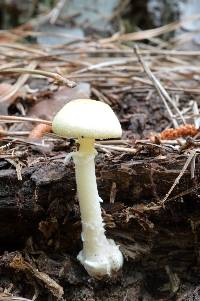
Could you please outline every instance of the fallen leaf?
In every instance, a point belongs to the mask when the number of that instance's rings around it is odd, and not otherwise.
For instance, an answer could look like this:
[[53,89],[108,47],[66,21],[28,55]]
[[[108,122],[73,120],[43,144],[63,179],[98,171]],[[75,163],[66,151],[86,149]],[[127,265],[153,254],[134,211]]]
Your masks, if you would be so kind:
[[72,89],[67,87],[63,87],[61,88],[57,91],[53,93],[51,98],[47,98],[43,100],[42,100],[33,106],[30,110],[28,115],[49,120],[52,120],[53,117],[65,104],[74,99],[83,98],[89,98],[90,96],[90,85],[86,83],[81,83]]
[[46,124],[41,123],[39,124],[38,124],[33,128],[28,137],[30,139],[34,139],[32,140],[42,138],[45,134],[51,132],[52,127],[50,125],[46,125]]

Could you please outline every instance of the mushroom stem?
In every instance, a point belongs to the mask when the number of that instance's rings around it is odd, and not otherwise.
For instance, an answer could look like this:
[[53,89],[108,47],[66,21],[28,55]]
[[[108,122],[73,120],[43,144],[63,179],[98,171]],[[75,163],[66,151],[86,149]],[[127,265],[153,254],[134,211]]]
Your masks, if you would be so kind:
[[90,275],[99,278],[105,275],[110,275],[112,271],[116,271],[121,268],[123,262],[123,258],[118,246],[116,246],[113,240],[107,239],[104,233],[105,232],[103,220],[102,221],[100,202],[101,200],[98,194],[95,171],[95,166],[94,159],[97,153],[94,147],[94,139],[88,138],[79,139],[80,146],[79,151],[73,154],[73,158],[75,163],[77,188],[81,214],[82,226],[82,232],[83,250],[79,253],[78,258]]
[[79,150],[73,157],[75,162],[76,174],[76,179],[78,195],[79,200],[80,204],[80,208],[82,224],[82,238],[84,245],[84,251],[87,258],[94,251],[96,243],[97,236],[102,235],[103,224],[100,205],[99,198],[96,181],[94,159],[96,155],[96,151],[94,148],[94,139],[84,139],[79,140],[80,146]]

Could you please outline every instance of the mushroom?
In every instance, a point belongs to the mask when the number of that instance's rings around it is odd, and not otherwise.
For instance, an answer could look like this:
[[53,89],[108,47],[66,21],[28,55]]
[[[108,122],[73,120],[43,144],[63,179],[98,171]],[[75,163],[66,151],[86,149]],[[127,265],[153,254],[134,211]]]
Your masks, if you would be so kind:
[[101,139],[121,137],[122,131],[121,126],[116,116],[109,105],[102,102],[89,99],[78,99],[69,102],[57,113],[53,120],[53,131],[60,136],[65,137],[71,137],[78,138],[79,145],[79,151],[71,153],[75,164],[75,169],[77,189],[81,215],[83,248],[77,256],[78,259],[87,271],[89,275],[96,278],[100,278],[107,275],[110,276],[121,268],[123,264],[123,257],[118,245],[111,239],[107,239],[105,235],[104,223],[101,214],[100,202],[102,201],[98,194],[95,171],[95,164],[94,160],[97,153],[94,147],[95,139]]

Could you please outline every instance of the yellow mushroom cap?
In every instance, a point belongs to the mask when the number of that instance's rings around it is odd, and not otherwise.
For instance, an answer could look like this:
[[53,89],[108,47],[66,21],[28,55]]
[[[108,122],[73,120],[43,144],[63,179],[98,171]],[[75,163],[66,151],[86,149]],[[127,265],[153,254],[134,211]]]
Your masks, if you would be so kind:
[[69,102],[57,113],[53,120],[52,127],[54,132],[58,135],[63,137],[86,138],[102,139],[111,138],[116,138],[121,137],[122,133],[121,126],[118,119],[113,111],[110,106],[100,101],[89,99],[78,99]]

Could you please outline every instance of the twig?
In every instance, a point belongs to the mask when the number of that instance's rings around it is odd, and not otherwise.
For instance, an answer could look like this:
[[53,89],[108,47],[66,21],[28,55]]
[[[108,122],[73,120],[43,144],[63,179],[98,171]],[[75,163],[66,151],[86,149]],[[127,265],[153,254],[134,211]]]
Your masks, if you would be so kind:
[[116,146],[106,145],[95,143],[95,146],[99,148],[104,148],[110,150],[122,152],[136,154],[137,150],[134,148],[130,148],[120,147]]
[[25,261],[21,254],[16,254],[13,258],[9,265],[12,269],[20,270],[20,271],[28,273],[33,279],[37,279],[37,281],[39,281],[44,284],[44,285],[49,291],[54,296],[59,300],[61,299],[64,293],[63,289],[64,288],[60,285],[47,274],[43,272],[41,272],[36,268],[29,263],[30,262]]
[[139,54],[137,50],[137,48],[135,48],[135,52],[144,69],[148,76],[152,81],[153,82],[156,89],[164,104],[170,117],[175,128],[177,128],[179,126],[177,122],[174,118],[174,116],[168,104],[165,99],[160,90],[156,84],[157,83],[157,79],[155,78],[150,70],[144,62]]
[[163,200],[162,201],[162,202],[163,208],[166,201],[174,189],[175,187],[179,182],[184,173],[192,160],[196,154],[198,150],[192,150],[190,153],[190,154],[185,163],[181,171],[175,180],[173,184],[166,195],[165,196]]
[[59,0],[55,7],[52,10],[49,14],[50,19],[49,20],[51,24],[55,24],[55,23],[61,12],[66,2],[66,0]]
[[47,77],[53,78],[54,80],[60,84],[63,84],[71,88],[75,87],[76,85],[77,84],[73,81],[67,79],[60,75],[60,74],[47,71],[43,70],[34,70],[26,68],[10,68],[8,69],[0,70],[0,74],[15,73],[20,73],[24,74],[26,73],[40,75]]
[[26,121],[40,123],[46,124],[51,126],[53,122],[45,120],[36,118],[26,117],[11,116],[5,115],[0,115],[0,120],[5,121],[3,122],[10,121],[8,122],[12,121],[13,123],[17,121],[26,122]]
[[108,61],[104,62],[104,61],[97,64],[94,64],[79,70],[74,72],[74,74],[78,74],[93,70],[97,69],[97,70],[102,68],[107,67],[118,65],[126,64],[132,62],[133,60],[133,62],[136,60],[129,58],[123,58],[121,59]]
[[21,44],[17,44],[11,43],[13,44],[5,43],[0,43],[0,49],[1,47],[4,48],[2,47],[7,48],[16,49],[21,51],[25,51],[31,53],[44,56],[46,53],[41,50],[36,49],[32,47],[28,47]]
[[113,140],[104,140],[98,141],[98,144],[105,145],[126,145],[130,143],[132,144],[134,142],[131,140],[115,139]]
[[199,129],[200,125],[200,123],[199,110],[198,105],[196,101],[193,102],[193,106],[192,110],[193,108],[194,119],[194,123],[196,128]]
[[[4,102],[11,98],[12,96],[16,94],[19,89],[25,84],[29,77],[29,75],[28,74],[24,74],[20,76],[16,82],[9,90],[7,94],[4,94],[0,96],[0,102]],[[34,70],[36,68],[37,64],[34,60],[33,63],[32,61],[28,67],[29,68],[31,69],[29,70]]]
[[95,88],[94,87],[90,90],[92,90],[92,92],[95,96],[96,97],[102,101],[110,105],[111,105],[111,101],[106,97],[105,96],[104,94]]
[[15,296],[17,297],[10,295],[6,295],[2,294],[2,297],[0,294],[0,301],[32,301],[31,299],[23,298],[24,297],[19,297]]
[[0,130],[0,137],[3,136],[26,136],[30,134],[30,131],[10,131]]
[[104,44],[116,41],[133,41],[147,39],[161,35],[168,32],[173,31],[181,27],[183,23],[200,18],[200,17],[199,13],[198,15],[193,15],[183,19],[185,20],[176,21],[166,25],[153,29],[146,30],[142,31],[124,34],[120,36],[113,35],[112,37],[103,39],[100,41],[103,45]]
[[196,157],[197,155],[196,152],[192,159],[191,164],[191,179],[194,179],[195,175],[196,161]]
[[151,71],[150,69],[144,61],[139,53],[137,45],[135,45],[134,50],[137,57],[142,66],[143,66],[144,70],[149,78],[153,83],[156,89],[163,101],[165,105],[169,115],[172,120],[173,123],[175,128],[179,127],[177,122],[174,118],[173,114],[167,102],[167,101],[171,103],[177,113],[180,117],[183,123],[186,124],[185,120],[180,111],[177,107],[175,103],[171,99],[168,93],[167,92],[158,80]]
[[12,68],[21,66],[24,64],[21,62],[13,62],[11,63],[1,64],[0,69],[1,70],[9,68]]

